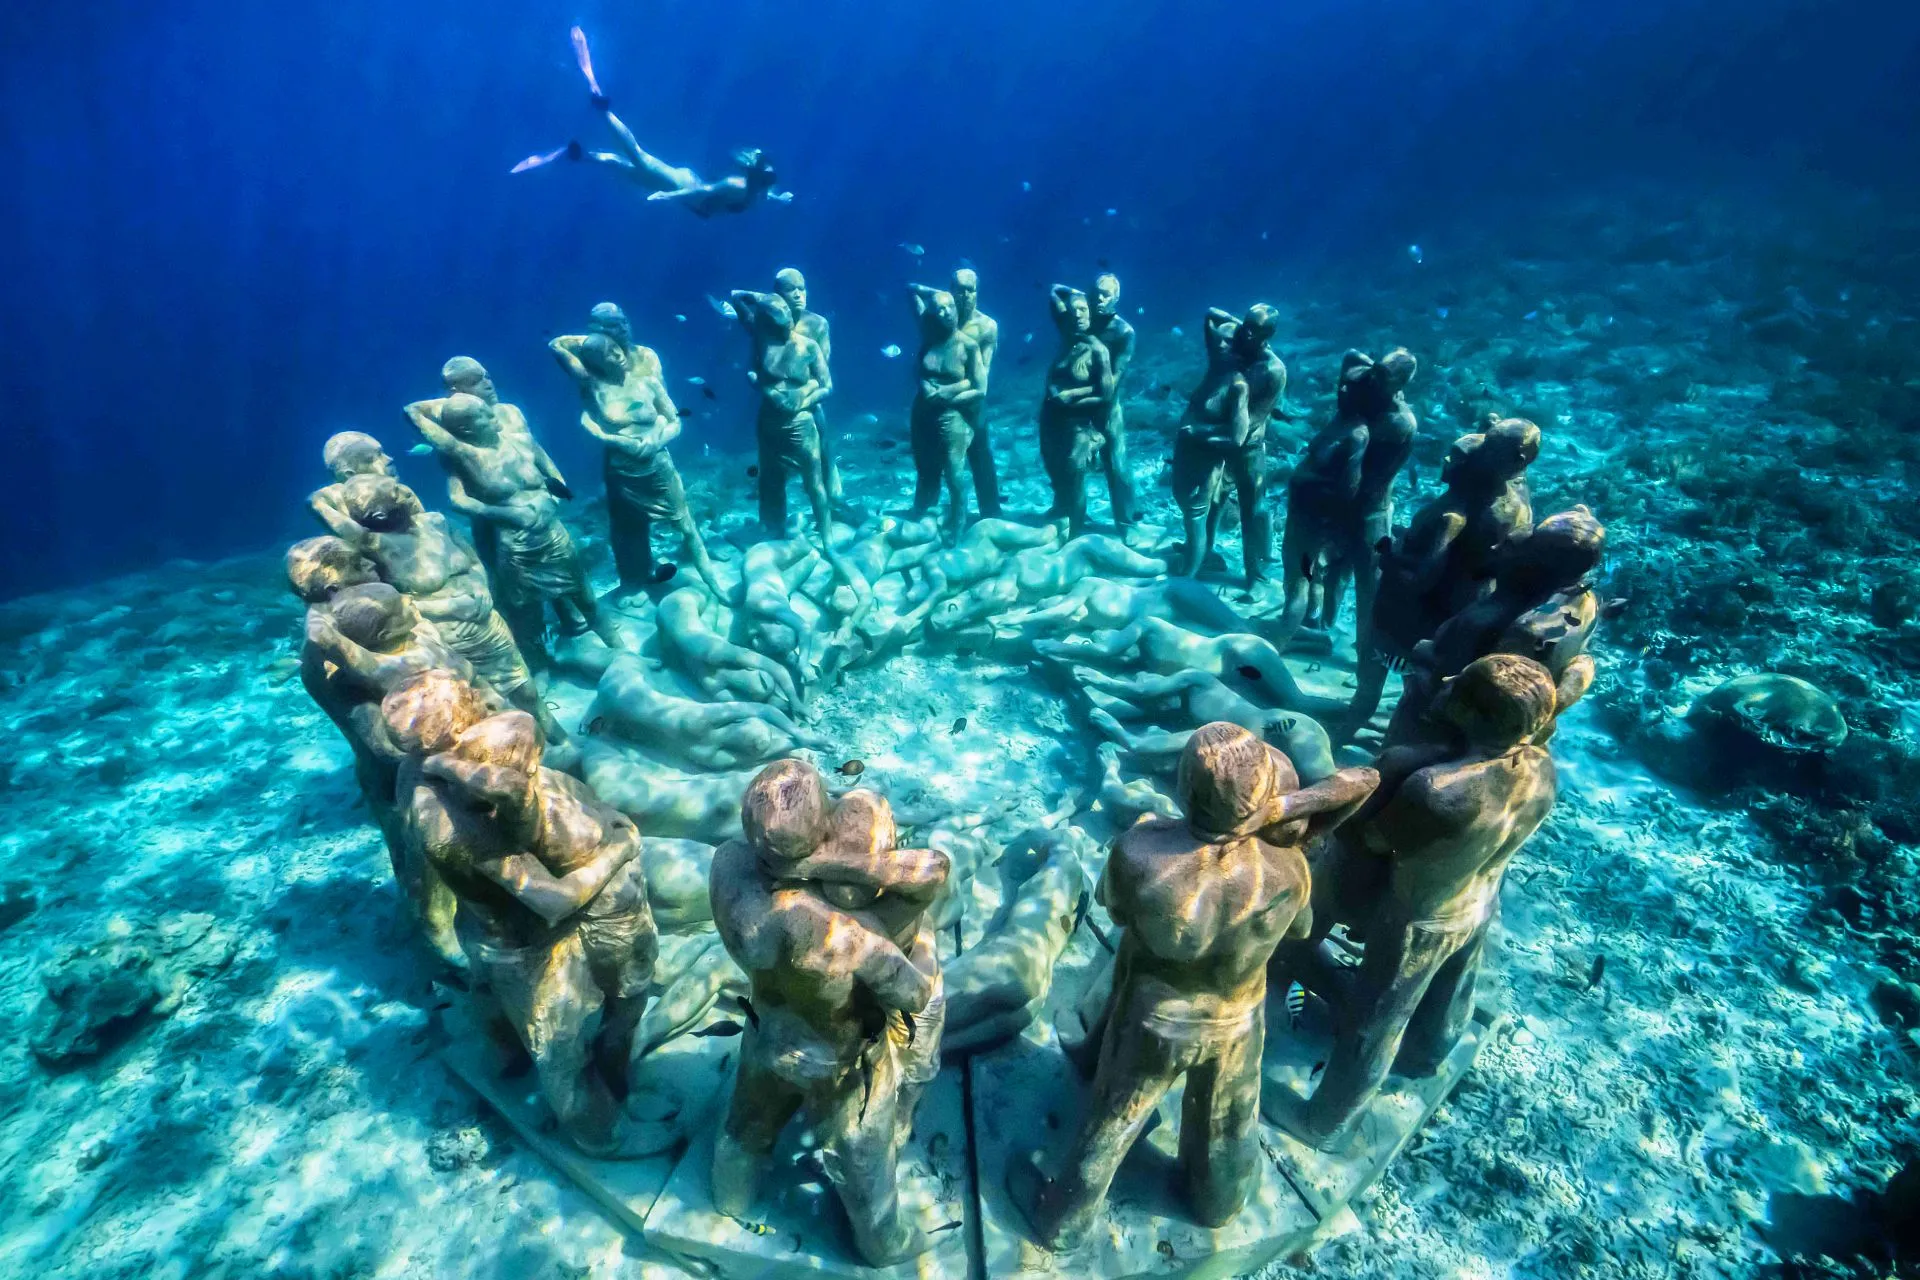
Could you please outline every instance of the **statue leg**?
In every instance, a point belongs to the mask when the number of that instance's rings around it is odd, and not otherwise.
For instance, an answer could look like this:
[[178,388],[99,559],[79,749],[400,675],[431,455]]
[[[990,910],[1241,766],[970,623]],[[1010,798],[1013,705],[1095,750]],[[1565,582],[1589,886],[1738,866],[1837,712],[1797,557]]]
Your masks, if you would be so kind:
[[779,539],[785,536],[787,513],[787,467],[776,442],[769,439],[767,428],[763,424],[759,430],[757,491],[760,520],[768,536]]
[[1010,1172],[1010,1189],[1042,1241],[1055,1248],[1069,1248],[1085,1238],[1095,1224],[1116,1171],[1187,1064],[1179,1048],[1128,1020],[1124,1011],[1109,1021],[1089,1100],[1089,1110],[1059,1177],[1026,1188],[1018,1185],[1026,1176]]
[[967,451],[971,442],[971,434],[962,419],[950,426],[944,431],[944,455],[942,461],[942,472],[949,508],[947,519],[948,541],[955,544],[967,525],[970,503],[970,486],[967,465]]
[[821,436],[809,424],[804,428],[794,461],[794,468],[799,474],[815,518],[817,534],[822,548],[830,548],[832,533],[832,503],[824,477]]
[[811,410],[819,437],[819,448],[823,481],[833,503],[840,503],[844,496],[844,488],[829,437],[823,409],[818,405]]
[[524,948],[479,947],[484,976],[535,1065],[543,1096],[569,1139],[586,1154],[605,1157],[618,1154],[619,1106],[602,1076],[592,1065],[588,1029],[602,1002],[577,932],[569,932],[551,946]]
[[1105,429],[1107,439],[1102,455],[1114,524],[1123,529],[1133,522],[1135,503],[1126,440],[1124,411],[1117,402],[1111,409]]
[[[605,1000],[595,1051],[597,1067],[616,1093],[624,1097],[635,1035],[647,1007],[649,991],[658,954],[658,935],[645,899],[643,866],[632,862],[604,888],[599,900],[587,907],[580,931],[590,971]],[[591,917],[601,899],[615,906],[600,918]]]
[[1498,917],[1497,898],[1488,920],[1480,925],[1466,942],[1442,964],[1429,989],[1411,1019],[1393,1070],[1407,1076],[1432,1076],[1463,1037],[1473,1016],[1479,976],[1491,926]]
[[1271,553],[1269,524],[1265,502],[1267,461],[1263,444],[1235,451],[1230,460],[1230,471],[1240,509],[1246,585],[1250,589],[1263,573]]
[[890,1042],[871,1066],[857,1065],[847,1076],[809,1100],[820,1136],[824,1166],[847,1215],[858,1252],[870,1266],[885,1267],[923,1252],[932,1242],[901,1214],[898,1195],[898,1167],[903,1127],[899,1113],[902,1081],[895,1048]]
[[942,486],[945,449],[944,441],[938,438],[938,430],[916,420],[910,428],[910,446],[916,477],[914,496],[909,515],[915,519],[922,518],[937,504]]
[[967,451],[967,461],[973,484],[978,509],[982,517],[994,518],[1000,516],[1002,511],[997,482],[997,474],[989,440],[986,414],[982,411],[968,415],[968,421],[973,433]]
[[1374,644],[1360,651],[1356,675],[1356,688],[1347,712],[1329,731],[1336,742],[1343,743],[1351,740],[1358,731],[1370,723],[1382,700],[1388,672],[1386,657]]
[[1466,932],[1425,929],[1401,920],[1377,917],[1368,927],[1365,953],[1349,1001],[1337,1008],[1336,1041],[1318,1088],[1306,1104],[1299,1125],[1287,1124],[1299,1137],[1324,1150],[1340,1147],[1388,1077],[1408,1024],[1445,959],[1466,942]]
[[627,490],[628,479],[607,468],[605,480],[610,545],[622,594],[639,593],[652,580],[654,565],[651,543],[651,524],[644,510]]
[[774,1073],[765,1061],[756,1030],[749,1028],[742,1037],[739,1062],[725,1119],[716,1138],[711,1178],[711,1189],[716,1210],[731,1217],[743,1218],[750,1212],[758,1180],[784,1128],[799,1109],[803,1099],[802,1092]]
[[1208,1228],[1220,1228],[1237,1215],[1258,1183],[1261,1154],[1256,1130],[1260,1100],[1260,1065],[1264,1043],[1264,1008],[1256,1009],[1251,1033],[1216,1045],[1213,1058],[1187,1071],[1179,1145],[1179,1159],[1186,1198],[1197,1219]]

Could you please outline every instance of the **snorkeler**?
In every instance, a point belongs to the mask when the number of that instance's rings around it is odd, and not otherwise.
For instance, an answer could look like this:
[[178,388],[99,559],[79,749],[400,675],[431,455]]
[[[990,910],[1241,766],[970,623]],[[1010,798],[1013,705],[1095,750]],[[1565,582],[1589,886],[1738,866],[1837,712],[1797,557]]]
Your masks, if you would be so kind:
[[570,30],[575,57],[590,89],[592,103],[605,117],[620,149],[616,152],[586,150],[577,139],[558,150],[531,156],[512,167],[514,174],[546,165],[560,159],[591,160],[616,167],[639,184],[652,188],[648,200],[678,202],[703,219],[719,213],[741,213],[761,197],[783,203],[792,201],[792,192],[775,192],[776,173],[762,151],[752,147],[735,152],[734,159],[742,172],[708,183],[688,168],[672,166],[642,149],[629,128],[611,111],[611,102],[596,80],[584,31],[577,25]]

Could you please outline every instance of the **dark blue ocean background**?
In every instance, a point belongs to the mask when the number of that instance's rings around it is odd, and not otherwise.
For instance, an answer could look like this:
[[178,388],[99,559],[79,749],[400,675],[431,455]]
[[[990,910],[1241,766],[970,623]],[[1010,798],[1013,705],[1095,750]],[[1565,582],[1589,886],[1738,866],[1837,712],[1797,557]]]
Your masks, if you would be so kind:
[[[699,436],[729,450],[747,445],[748,415],[729,375],[741,342],[703,298],[798,263],[835,326],[838,422],[904,407],[903,373],[879,349],[910,340],[899,285],[974,260],[1007,331],[1039,327],[1041,284],[1113,262],[1144,333],[1162,335],[1209,303],[1417,277],[1405,246],[1437,256],[1591,231],[1553,221],[1572,198],[1651,188],[1684,220],[1696,193],[1730,193],[1775,212],[1801,201],[1902,203],[1920,158],[1920,5],[1799,0],[1449,0],[1043,4],[922,5],[685,0],[627,4],[479,0],[293,5],[89,0],[71,5],[8,5],[0,16],[0,389],[9,484],[0,512],[0,598],[165,561],[269,547],[309,529],[299,498],[318,479],[317,445],[331,430],[363,426],[405,446],[398,406],[435,389],[438,362],[457,351],[480,356],[571,467],[590,475],[589,440],[569,427],[577,409],[542,346],[602,297],[621,300],[666,361],[679,399],[696,373],[723,389]],[[797,202],[707,224],[642,203],[605,173],[566,167],[509,178],[512,162],[576,136],[601,141],[565,39],[574,21],[589,29],[604,82],[646,146],[713,176],[738,144],[768,148]],[[901,241],[927,247],[917,272]]]

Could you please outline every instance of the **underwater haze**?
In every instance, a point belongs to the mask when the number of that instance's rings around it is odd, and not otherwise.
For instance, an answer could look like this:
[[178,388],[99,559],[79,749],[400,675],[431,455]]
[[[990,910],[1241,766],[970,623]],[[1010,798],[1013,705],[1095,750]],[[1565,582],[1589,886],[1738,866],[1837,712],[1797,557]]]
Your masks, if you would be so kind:
[[[548,429],[563,462],[591,456],[541,345],[603,296],[622,300],[673,371],[725,371],[739,343],[702,297],[800,263],[840,333],[839,403],[866,412],[898,401],[902,377],[876,353],[911,333],[897,294],[904,277],[976,261],[1001,309],[1042,313],[1041,285],[1111,260],[1154,331],[1318,277],[1395,280],[1412,242],[1436,256],[1501,243],[1515,227],[1546,235],[1568,199],[1657,175],[1676,218],[1688,214],[1688,192],[1731,183],[1769,204],[1831,181],[1895,196],[1914,175],[1918,11],[1897,3],[1546,0],[1042,5],[986,0],[959,8],[849,3],[452,3],[276,5],[96,3],[10,7],[0,19],[0,124],[12,175],[0,193],[0,374],[17,489],[0,520],[0,596],[79,582],[174,557],[214,558],[295,534],[317,442],[344,426],[389,430],[447,353],[477,354]],[[588,29],[615,104],[652,150],[710,172],[738,145],[764,146],[798,199],[741,223],[658,217],[603,174],[568,170],[506,178],[514,161],[577,136],[601,146],[564,38],[574,21]],[[713,424],[746,440],[739,412]],[[898,243],[927,248],[917,269]]]

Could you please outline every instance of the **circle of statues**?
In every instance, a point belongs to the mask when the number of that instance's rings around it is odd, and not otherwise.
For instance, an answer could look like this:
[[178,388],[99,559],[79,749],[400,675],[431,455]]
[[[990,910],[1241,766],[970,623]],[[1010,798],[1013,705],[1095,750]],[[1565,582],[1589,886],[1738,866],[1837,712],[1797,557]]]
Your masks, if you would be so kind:
[[[1185,538],[1159,558],[1125,541],[1139,514],[1120,391],[1136,347],[1114,275],[1048,294],[1059,341],[1036,420],[1051,509],[1028,523],[1004,518],[986,412],[999,336],[972,270],[908,292],[920,333],[909,422],[914,494],[906,513],[851,522],[823,407],[833,391],[831,331],[791,268],[766,292],[734,291],[725,305],[750,340],[760,535],[734,562],[711,557],[671,451],[683,428],[658,359],[610,302],[550,350],[581,396],[580,426],[603,447],[608,536],[619,587],[598,600],[561,511],[573,492],[526,422],[473,358],[445,362],[441,395],[406,405],[405,416],[445,471],[450,516],[426,509],[373,437],[346,431],[324,446],[331,481],[310,499],[327,532],[291,548],[286,571],[307,612],[302,681],[342,733],[423,941],[510,1025],[563,1136],[588,1156],[621,1157],[659,1148],[627,1104],[635,1065],[730,997],[747,1018],[709,1168],[715,1208],[744,1218],[781,1133],[803,1120],[867,1264],[887,1266],[931,1245],[900,1205],[895,1174],[922,1094],[947,1060],[1003,1045],[1045,1016],[1051,971],[1093,892],[1118,931],[1094,1007],[1057,1066],[1090,1079],[1083,1122],[998,1172],[1041,1245],[1065,1248],[1087,1236],[1124,1158],[1168,1092],[1185,1081],[1177,1178],[1188,1214],[1207,1227],[1231,1221],[1257,1181],[1259,1118],[1335,1152],[1390,1076],[1434,1072],[1467,1028],[1504,869],[1554,806],[1553,723],[1590,686],[1603,527],[1584,507],[1534,520],[1525,474],[1542,434],[1522,419],[1492,421],[1452,445],[1437,494],[1398,525],[1392,494],[1418,428],[1405,394],[1418,366],[1407,351],[1345,357],[1332,418],[1313,434],[1286,481],[1277,619],[1250,621],[1201,579],[1231,493],[1249,587],[1268,573],[1268,435],[1287,385],[1271,306],[1205,316],[1205,370],[1174,435],[1170,473]],[[972,866],[964,829],[945,832],[944,848],[902,848],[887,797],[822,773],[810,699],[842,671],[884,661],[906,644],[981,627],[1063,678],[1098,746],[1098,799],[1120,828],[1105,856],[1071,826],[1044,831],[995,933],[941,964]],[[1334,1047],[1310,1096],[1261,1084],[1268,995],[1297,985],[1331,1007]],[[1359,676],[1350,702],[1303,691],[1281,658],[1296,643],[1325,646],[1351,585]],[[591,654],[600,679],[587,729],[568,734],[538,684],[560,651]],[[1404,690],[1369,765],[1358,745],[1395,670]],[[1089,532],[1088,488],[1102,476],[1117,537]],[[685,579],[655,555],[656,525],[678,536]],[[667,968],[662,936],[704,938]],[[787,514],[793,480],[807,499],[806,533]],[[627,629],[636,616],[652,623],[643,652]]]

